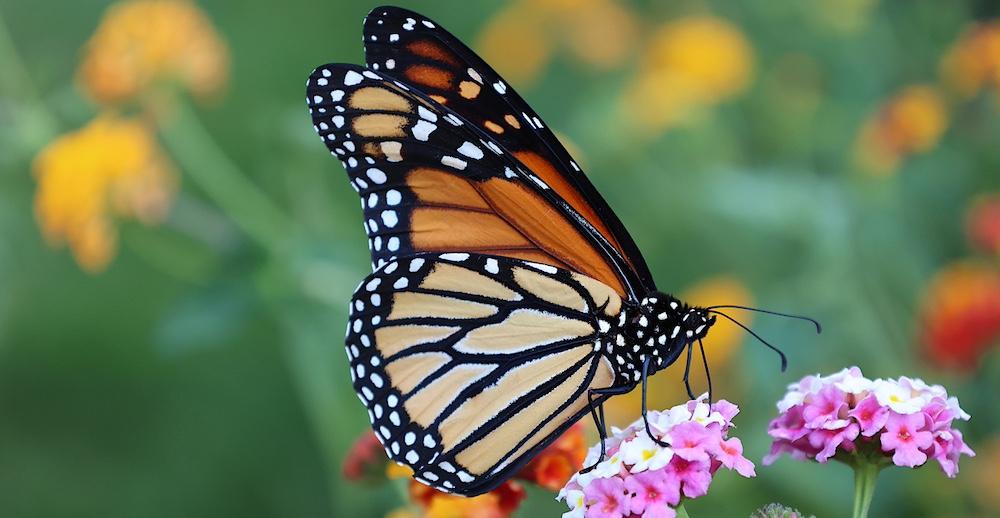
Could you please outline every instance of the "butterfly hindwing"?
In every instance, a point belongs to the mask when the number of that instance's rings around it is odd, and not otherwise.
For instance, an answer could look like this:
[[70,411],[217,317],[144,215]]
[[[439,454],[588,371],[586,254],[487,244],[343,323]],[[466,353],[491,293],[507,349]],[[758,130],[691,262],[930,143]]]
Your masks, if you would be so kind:
[[366,18],[364,26],[366,61],[368,66],[416,87],[463,118],[481,129],[544,181],[597,231],[613,245],[616,253],[629,263],[637,280],[652,287],[652,279],[641,253],[620,221],[553,133],[536,113],[504,79],[468,47],[438,24],[416,13],[397,7],[386,6],[374,9]]
[[346,345],[354,386],[369,413],[375,431],[391,459],[410,466],[418,479],[439,489],[471,496],[490,490],[589,410],[587,389],[611,386],[615,372],[600,351],[603,334],[618,317],[622,302],[615,290],[593,279],[569,271],[507,257],[462,253],[418,255],[386,262],[361,283],[353,297]]
[[361,200],[375,268],[392,259],[424,252],[478,252],[529,260],[582,273],[610,286],[623,296],[633,288],[627,266],[616,260],[611,245],[598,234],[542,180],[496,144],[492,138],[406,84],[359,66],[333,64],[317,68],[308,80],[307,95],[316,131],[331,151],[343,164]]

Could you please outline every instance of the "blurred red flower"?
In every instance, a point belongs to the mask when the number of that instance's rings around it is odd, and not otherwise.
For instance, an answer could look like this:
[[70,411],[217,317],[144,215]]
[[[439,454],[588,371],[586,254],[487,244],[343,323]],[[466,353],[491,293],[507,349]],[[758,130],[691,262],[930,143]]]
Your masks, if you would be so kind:
[[373,432],[369,429],[358,438],[352,446],[347,455],[342,466],[342,473],[345,479],[354,482],[371,482],[385,480],[386,465],[390,462],[385,454],[381,444]]
[[937,364],[971,370],[977,366],[980,357],[993,345],[1000,341],[1000,270],[990,265],[969,261],[950,264],[934,276],[925,293],[921,312],[922,341],[929,358]]
[[976,247],[990,253],[1000,255],[1000,193],[990,193],[981,196],[974,202],[967,213],[966,222],[966,232],[971,243]]

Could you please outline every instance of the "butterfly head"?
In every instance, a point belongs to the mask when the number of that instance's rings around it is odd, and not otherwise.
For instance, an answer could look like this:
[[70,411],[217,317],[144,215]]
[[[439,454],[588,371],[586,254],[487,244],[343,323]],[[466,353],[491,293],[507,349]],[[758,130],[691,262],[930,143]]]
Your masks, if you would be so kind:
[[690,306],[670,295],[657,292],[649,295],[641,300],[630,321],[627,332],[629,341],[637,346],[640,352],[655,357],[654,366],[660,368],[672,363],[686,346],[704,337],[715,322],[717,317],[704,308]]

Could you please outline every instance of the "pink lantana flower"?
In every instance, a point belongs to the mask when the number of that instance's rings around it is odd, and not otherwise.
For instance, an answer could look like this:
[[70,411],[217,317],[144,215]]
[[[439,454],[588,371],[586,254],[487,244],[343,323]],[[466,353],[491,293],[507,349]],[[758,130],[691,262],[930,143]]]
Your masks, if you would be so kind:
[[586,516],[590,518],[621,518],[630,514],[630,494],[625,489],[625,481],[620,478],[597,478],[590,484],[583,488],[585,501],[588,505]]
[[717,470],[724,467],[746,477],[755,476],[754,464],[743,456],[743,446],[739,439],[727,437],[739,408],[728,402],[706,403],[703,397],[661,412],[651,411],[648,416],[653,437],[648,436],[643,421],[639,419],[624,430],[614,430],[614,435],[605,442],[607,450],[605,459],[599,459],[600,444],[591,447],[584,465],[596,467],[586,472],[575,474],[560,493],[558,499],[566,502],[570,509],[564,516],[568,517],[675,518],[675,508],[685,500],[706,495]]
[[906,415],[892,414],[885,425],[885,430],[880,437],[882,451],[893,452],[892,461],[899,466],[914,467],[923,464],[929,456],[922,451],[930,448],[934,442],[932,433],[926,429],[926,417],[922,414],[912,414]]

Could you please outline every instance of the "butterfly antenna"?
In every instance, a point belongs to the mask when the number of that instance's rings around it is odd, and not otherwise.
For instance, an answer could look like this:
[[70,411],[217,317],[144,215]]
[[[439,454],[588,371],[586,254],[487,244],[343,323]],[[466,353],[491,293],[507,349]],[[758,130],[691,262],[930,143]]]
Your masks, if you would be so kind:
[[756,308],[739,305],[718,305],[704,308],[709,311],[716,309],[737,309],[780,316],[807,321],[811,323],[816,327],[817,333],[821,333],[822,329],[821,324],[816,320],[806,316],[791,314]]
[[784,372],[787,368],[787,357],[782,351],[764,339],[748,327],[735,319],[724,313],[709,309],[708,312],[720,315],[737,325],[753,336],[766,346],[774,351],[780,356],[781,362],[781,371]]
[[709,366],[707,360],[703,343],[700,338],[698,341],[708,387],[708,398],[710,405],[713,401],[713,396],[712,383]]

